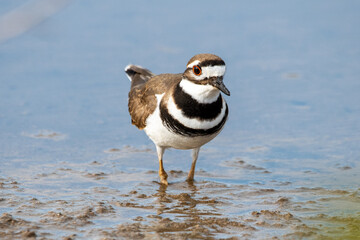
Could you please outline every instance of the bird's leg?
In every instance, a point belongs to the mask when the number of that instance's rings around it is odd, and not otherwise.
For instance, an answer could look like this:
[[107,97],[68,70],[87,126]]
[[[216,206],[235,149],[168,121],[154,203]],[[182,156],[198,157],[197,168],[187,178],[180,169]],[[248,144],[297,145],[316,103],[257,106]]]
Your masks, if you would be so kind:
[[165,149],[165,148],[158,146],[156,146],[157,152],[159,163],[159,172],[160,182],[165,185],[168,185],[167,178],[168,176],[164,169],[163,164],[163,156]]
[[195,169],[196,163],[197,161],[200,148],[195,148],[193,149],[192,150],[192,163],[191,168],[188,175],[187,180],[188,182],[192,183],[194,179]]

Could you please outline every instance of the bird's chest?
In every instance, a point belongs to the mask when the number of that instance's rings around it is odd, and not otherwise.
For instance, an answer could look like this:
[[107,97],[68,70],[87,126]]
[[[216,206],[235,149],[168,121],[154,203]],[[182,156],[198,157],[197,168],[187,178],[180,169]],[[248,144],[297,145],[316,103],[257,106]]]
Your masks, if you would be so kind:
[[150,138],[158,145],[166,147],[170,147],[182,149],[189,149],[199,147],[213,139],[220,131],[226,121],[227,107],[221,96],[211,104],[199,104],[193,99],[179,98],[184,96],[175,94],[170,97],[163,99],[163,94],[161,95],[157,95],[158,104],[154,112],[148,117],[145,131]]

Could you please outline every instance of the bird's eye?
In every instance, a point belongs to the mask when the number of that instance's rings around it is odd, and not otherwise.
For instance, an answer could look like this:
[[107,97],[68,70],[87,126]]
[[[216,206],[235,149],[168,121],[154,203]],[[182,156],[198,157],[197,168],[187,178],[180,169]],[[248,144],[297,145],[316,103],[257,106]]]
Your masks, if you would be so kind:
[[197,76],[201,75],[202,71],[201,72],[201,67],[197,65],[196,65],[194,66],[193,67],[193,73]]

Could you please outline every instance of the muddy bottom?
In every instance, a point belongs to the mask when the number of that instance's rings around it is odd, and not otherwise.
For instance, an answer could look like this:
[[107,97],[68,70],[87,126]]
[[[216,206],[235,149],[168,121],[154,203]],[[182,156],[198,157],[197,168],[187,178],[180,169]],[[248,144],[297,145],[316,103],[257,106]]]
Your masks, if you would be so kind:
[[[141,155],[153,157],[155,153],[149,149],[137,149],[125,146],[123,150],[114,148],[105,151],[110,157],[101,161],[92,161],[80,164],[62,162],[25,169],[18,169],[17,177],[0,177],[0,239],[106,239],[157,239],[161,238],[178,239],[343,239],[357,239],[360,234],[360,189],[347,190],[318,187],[300,186],[298,180],[279,181],[265,165],[258,161],[256,165],[239,158],[220,162],[221,166],[239,174],[225,177],[223,172],[214,170],[210,172],[200,168],[196,173],[196,181],[192,184],[185,182],[187,171],[168,169],[170,183],[168,187],[159,184],[156,171],[136,168],[124,170],[115,170],[121,165],[124,154],[132,157]],[[254,181],[238,183],[230,177],[248,179],[257,176],[265,181]],[[317,173],[302,173],[311,176]],[[338,169],[338,171],[348,171],[352,170]]]

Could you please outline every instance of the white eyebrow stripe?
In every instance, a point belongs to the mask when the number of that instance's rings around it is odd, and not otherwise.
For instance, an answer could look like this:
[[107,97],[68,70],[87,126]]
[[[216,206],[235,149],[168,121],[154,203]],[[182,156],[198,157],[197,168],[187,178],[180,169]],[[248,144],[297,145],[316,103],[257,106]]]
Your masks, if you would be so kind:
[[196,60],[187,65],[187,68],[192,68],[194,66],[199,64],[201,62],[198,60]]

